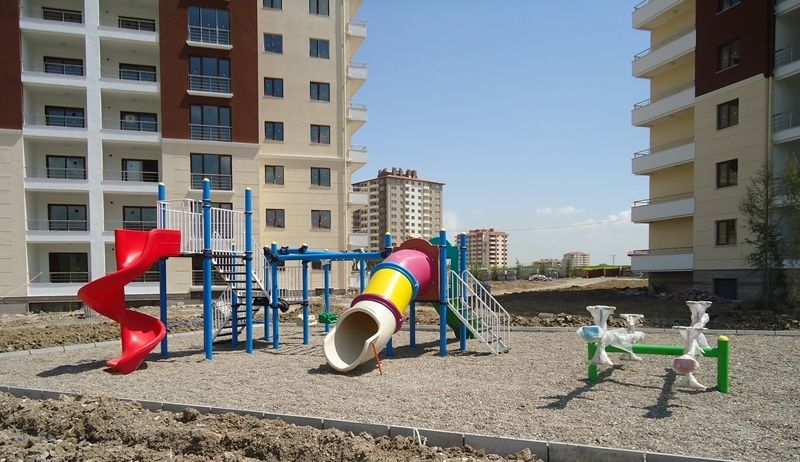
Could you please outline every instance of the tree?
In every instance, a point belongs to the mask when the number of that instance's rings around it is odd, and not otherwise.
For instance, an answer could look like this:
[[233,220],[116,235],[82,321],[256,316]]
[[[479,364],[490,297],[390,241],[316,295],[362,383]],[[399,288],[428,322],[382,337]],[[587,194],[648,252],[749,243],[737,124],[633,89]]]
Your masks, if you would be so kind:
[[568,260],[566,261],[565,270],[565,277],[569,278],[573,276],[573,269],[574,271],[572,260]]
[[785,277],[783,269],[783,260],[780,249],[780,225],[774,214],[775,200],[775,192],[772,167],[766,163],[761,169],[754,174],[739,205],[740,210],[744,217],[745,225],[749,232],[745,240],[752,250],[745,257],[746,261],[760,272],[762,281],[761,294],[762,301],[765,307],[769,305],[773,295],[780,297],[785,285]]
[[518,259],[516,259],[515,268],[515,274],[517,279],[521,279],[522,275],[523,267],[521,263]]
[[[782,175],[781,194],[782,198],[781,209],[783,220],[785,236],[782,250],[786,258],[790,260],[795,268],[800,261],[800,160],[793,158],[788,163]],[[800,306],[800,286],[800,282],[795,275],[791,280],[790,300],[796,308]]]

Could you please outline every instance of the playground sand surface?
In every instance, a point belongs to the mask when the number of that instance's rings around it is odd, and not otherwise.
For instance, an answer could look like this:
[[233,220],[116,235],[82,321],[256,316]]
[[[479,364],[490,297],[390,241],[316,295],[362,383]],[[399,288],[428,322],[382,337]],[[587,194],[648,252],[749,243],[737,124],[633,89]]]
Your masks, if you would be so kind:
[[[203,360],[200,336],[177,337],[171,341],[172,357],[161,361],[153,354],[141,369],[125,377],[107,372],[103,362],[119,353],[116,345],[58,353],[0,358],[0,384],[77,393],[247,409],[366,422],[584,444],[748,461],[777,461],[800,460],[800,404],[797,351],[800,346],[800,337],[758,336],[731,336],[731,393],[686,391],[674,388],[676,377],[669,368],[670,358],[646,355],[641,363],[623,363],[601,372],[601,380],[596,386],[586,383],[585,346],[573,333],[514,332],[512,352],[498,356],[486,355],[473,341],[467,354],[456,353],[457,343],[450,342],[448,358],[439,358],[436,333],[418,331],[418,348],[408,348],[408,332],[395,335],[395,358],[383,358],[384,376],[369,362],[347,375],[335,374],[325,363],[321,345],[323,330],[317,326],[312,331],[312,345],[302,345],[300,329],[283,327],[281,349],[276,353],[259,342],[253,355],[219,345],[212,362]],[[716,374],[715,359],[703,359],[697,377],[700,382],[713,387]],[[678,344],[678,335],[651,334],[647,343]],[[229,417],[218,428],[254,424]],[[221,441],[226,432],[215,429],[212,441]],[[204,432],[206,427],[174,432]],[[161,427],[140,434],[159,434]],[[135,433],[138,424],[125,424]],[[175,438],[178,448],[187,440]]]

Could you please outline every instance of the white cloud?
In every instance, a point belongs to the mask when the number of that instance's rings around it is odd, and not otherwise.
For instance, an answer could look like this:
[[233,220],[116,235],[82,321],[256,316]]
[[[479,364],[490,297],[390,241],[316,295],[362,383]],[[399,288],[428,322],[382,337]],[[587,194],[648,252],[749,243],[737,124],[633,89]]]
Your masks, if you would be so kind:
[[558,209],[558,213],[565,215],[576,214],[582,212],[582,210],[570,205],[566,206],[565,206]]
[[459,220],[457,214],[454,212],[443,212],[443,225],[446,230],[456,230],[460,229],[459,224]]
[[538,208],[534,210],[538,214],[543,215],[547,215],[552,214],[553,211],[551,207],[546,207],[542,208]]

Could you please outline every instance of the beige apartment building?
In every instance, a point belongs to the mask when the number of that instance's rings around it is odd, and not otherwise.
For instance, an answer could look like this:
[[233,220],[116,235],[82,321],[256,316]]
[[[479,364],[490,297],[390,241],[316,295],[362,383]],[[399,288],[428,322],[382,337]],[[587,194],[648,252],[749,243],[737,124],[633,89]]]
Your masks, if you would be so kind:
[[417,170],[404,170],[400,168],[380,169],[376,178],[352,184],[353,195],[363,195],[367,206],[353,212],[353,221],[354,235],[361,239],[360,243],[363,248],[380,249],[383,244],[383,236],[388,232],[392,234],[394,243],[399,244],[410,238],[421,238],[428,239],[436,235],[443,226],[443,183],[418,178]]
[[[14,0],[0,3],[0,35],[3,41],[2,96],[5,106],[0,122],[0,311],[20,311],[43,304],[77,303],[76,292],[85,283],[115,270],[113,229],[150,229],[155,227],[157,182],[165,183],[169,200],[200,199],[203,178],[211,179],[214,207],[244,209],[244,188],[253,188],[255,225],[262,245],[275,241],[283,245],[345,249],[351,246],[350,208],[365,206],[364,197],[350,193],[351,174],[366,163],[366,148],[350,145],[351,136],[366,122],[366,106],[351,103],[366,78],[366,65],[354,60],[366,34],[366,22],[355,18],[360,0],[258,1],[190,0]],[[199,261],[175,257],[168,262],[168,293],[173,300],[185,300],[200,283]],[[158,293],[158,274],[155,268],[125,288],[130,298],[153,299]],[[349,268],[334,266],[333,285],[340,289],[348,283]],[[312,288],[321,285],[321,274],[313,271]]]
[[467,236],[467,257],[470,265],[479,265],[480,268],[491,268],[493,267],[508,268],[508,234],[504,232],[496,230],[492,228],[486,229],[473,229],[468,231]]
[[632,271],[649,273],[651,286],[661,291],[693,287],[728,298],[750,298],[758,295],[760,275],[747,265],[745,257],[751,250],[745,242],[747,230],[738,206],[753,175],[767,162],[775,166],[778,175],[788,156],[797,156],[800,137],[799,121],[794,112],[800,104],[800,79],[796,44],[800,38],[800,2],[792,0],[766,1],[730,0],[711,1],[691,0],[651,0],[640,2],[632,13],[633,28],[650,32],[650,48],[635,55],[632,65],[633,75],[650,81],[650,98],[633,106],[632,125],[650,129],[650,147],[633,155],[632,172],[649,178],[649,197],[633,203],[632,221],[649,225],[649,249],[631,251]]
[[568,266],[573,269],[577,267],[584,266],[590,266],[590,254],[584,252],[578,251],[573,251],[564,254],[561,260],[560,268],[564,271]]

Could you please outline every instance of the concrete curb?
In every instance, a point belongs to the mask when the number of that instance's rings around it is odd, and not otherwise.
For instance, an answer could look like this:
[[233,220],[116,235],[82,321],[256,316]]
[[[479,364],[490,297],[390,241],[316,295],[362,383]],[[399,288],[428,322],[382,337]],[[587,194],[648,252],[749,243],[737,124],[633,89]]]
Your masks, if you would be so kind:
[[[320,429],[337,429],[355,434],[366,432],[374,437],[389,436],[405,436],[415,438],[419,437],[429,446],[452,447],[461,447],[467,445],[475,449],[481,449],[504,456],[514,454],[526,448],[545,462],[575,462],[580,461],[607,462],[732,462],[726,460],[602,447],[569,443],[543,441],[460,433],[404,426],[397,426],[330,419],[316,417],[264,412],[249,410],[123,398],[118,398],[122,401],[139,403],[146,410],[180,413],[187,408],[193,408],[204,414],[218,414],[231,413],[269,419],[274,419],[301,426],[309,426]],[[6,392],[18,397],[33,399],[56,399],[61,395],[78,396],[74,393],[14,387],[0,385],[0,392]]]

